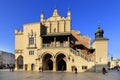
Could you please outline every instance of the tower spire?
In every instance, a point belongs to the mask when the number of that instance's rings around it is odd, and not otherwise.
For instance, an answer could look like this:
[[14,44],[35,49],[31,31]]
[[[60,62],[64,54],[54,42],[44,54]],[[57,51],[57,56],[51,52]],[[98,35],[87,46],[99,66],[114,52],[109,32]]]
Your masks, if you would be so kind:
[[103,32],[103,28],[102,30],[99,22],[98,24],[98,28],[95,33],[95,38],[99,39],[97,38],[103,38],[104,30]]
[[58,16],[59,14],[58,15],[58,10],[56,9],[56,5],[54,8],[53,15],[51,16]]
[[44,17],[43,10],[41,10],[41,16],[40,14],[41,23],[44,19]]
[[54,11],[56,8],[56,4],[54,7]]
[[102,27],[101,26],[100,22],[98,22],[98,28]]
[[71,19],[71,15],[70,8],[68,8],[68,12],[67,15],[68,19]]

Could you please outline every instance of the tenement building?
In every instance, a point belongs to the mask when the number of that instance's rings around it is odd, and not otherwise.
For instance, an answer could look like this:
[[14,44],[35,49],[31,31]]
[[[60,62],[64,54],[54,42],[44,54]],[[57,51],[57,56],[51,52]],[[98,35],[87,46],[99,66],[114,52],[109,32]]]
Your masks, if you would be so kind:
[[0,69],[7,68],[11,65],[14,65],[15,63],[15,55],[11,53],[3,51],[0,51]]
[[15,54],[16,64],[15,69],[17,70],[34,71],[39,71],[39,68],[41,68],[45,71],[59,71],[63,70],[67,72],[73,72],[75,67],[77,68],[79,72],[88,71],[101,71],[102,67],[106,67],[108,62],[108,39],[103,37],[104,32],[99,25],[97,30],[95,33],[95,38],[91,46],[93,47],[90,47],[90,37],[81,35],[80,31],[74,30],[71,29],[71,14],[70,10],[68,10],[67,15],[67,17],[64,17],[60,16],[57,9],[54,9],[52,16],[46,19],[45,20],[44,15],[42,12],[40,16],[40,21],[38,22],[26,24],[23,25],[23,30],[20,30],[16,29],[15,32]]
[[120,59],[111,57],[112,58],[108,61],[108,65],[109,69],[116,69],[120,67]]

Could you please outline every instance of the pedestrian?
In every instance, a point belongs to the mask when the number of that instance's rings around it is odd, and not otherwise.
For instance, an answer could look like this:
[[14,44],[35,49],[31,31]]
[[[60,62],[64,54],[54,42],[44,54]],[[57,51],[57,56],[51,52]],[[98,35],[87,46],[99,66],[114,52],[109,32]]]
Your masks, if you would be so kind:
[[104,66],[102,69],[102,73],[105,75],[107,72]]
[[77,74],[77,67],[75,67],[75,74]]
[[41,72],[41,67],[39,67],[39,72]]
[[9,67],[10,73],[12,69],[12,65],[10,63]]
[[11,71],[14,72],[14,66],[15,65],[11,64]]
[[120,69],[119,67],[117,67],[117,71],[119,71]]
[[11,70],[12,68],[12,72],[14,72],[14,67],[12,65]]

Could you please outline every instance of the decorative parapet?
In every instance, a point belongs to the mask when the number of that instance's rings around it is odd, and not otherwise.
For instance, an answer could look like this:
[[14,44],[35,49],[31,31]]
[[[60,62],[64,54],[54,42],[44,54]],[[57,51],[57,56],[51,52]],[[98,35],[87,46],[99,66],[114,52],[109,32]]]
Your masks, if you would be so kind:
[[16,48],[15,53],[23,53],[23,50],[21,49],[17,49]]
[[22,35],[23,33],[23,31],[22,30],[18,31],[18,29],[15,29],[15,35]]
[[44,44],[43,43],[42,48],[59,48],[60,47],[64,48],[69,47],[69,43],[60,43],[58,44]]

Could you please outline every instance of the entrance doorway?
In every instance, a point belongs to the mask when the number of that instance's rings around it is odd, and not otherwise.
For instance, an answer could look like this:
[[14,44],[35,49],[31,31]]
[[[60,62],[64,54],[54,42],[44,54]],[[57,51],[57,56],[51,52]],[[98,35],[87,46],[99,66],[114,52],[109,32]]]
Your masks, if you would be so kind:
[[27,71],[27,69],[28,65],[26,63],[25,65],[25,71]]
[[47,70],[53,70],[53,62],[50,58],[47,62],[48,67],[49,69]]
[[53,70],[53,66],[52,55],[50,54],[45,54],[43,57],[42,63],[43,67],[43,70]]
[[59,54],[56,59],[57,72],[58,71],[65,71],[66,69],[66,63],[65,58],[66,58],[64,54]]
[[17,62],[17,69],[23,69],[23,56],[21,54],[19,57],[18,55]]
[[31,64],[31,71],[35,70],[34,69],[34,64]]
[[58,63],[58,71],[61,71],[66,70],[66,63],[62,58]]

